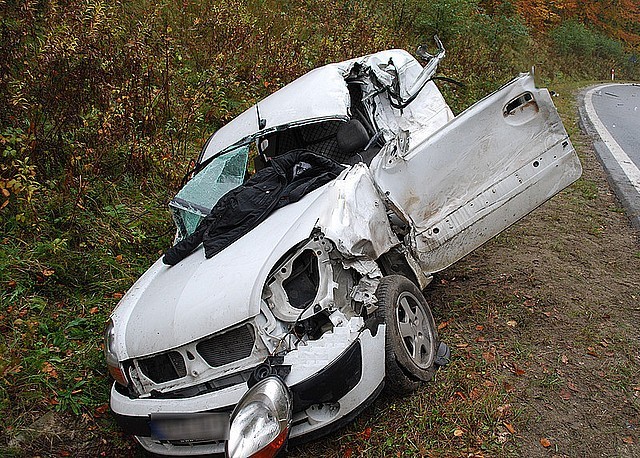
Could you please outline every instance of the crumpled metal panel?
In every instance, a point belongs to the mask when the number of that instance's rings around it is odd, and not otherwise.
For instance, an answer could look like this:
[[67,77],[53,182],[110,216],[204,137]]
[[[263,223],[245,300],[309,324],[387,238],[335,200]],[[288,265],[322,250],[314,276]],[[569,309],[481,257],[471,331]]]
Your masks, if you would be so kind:
[[[349,94],[341,68],[334,63],[314,70],[297,79],[258,103],[260,118],[266,121],[265,132],[279,126],[285,126],[311,120],[332,119],[347,119],[350,102]],[[251,136],[259,130],[256,106],[252,106],[236,118],[218,130],[210,139],[200,160],[202,162],[244,138]]]
[[[363,90],[364,96],[364,103],[374,117],[386,140],[390,141],[401,131],[411,132],[412,140],[417,143],[430,135],[453,118],[453,114],[434,82],[428,82],[413,101],[402,111],[392,107],[386,93],[379,93],[379,88],[369,82]],[[391,76],[380,68],[387,66],[391,58],[400,82],[400,92],[403,97],[409,97],[409,90],[421,75],[423,68],[417,60],[404,50],[394,50],[379,53],[369,56],[366,62],[378,79],[386,83]]]
[[360,162],[330,184],[327,190],[329,201],[336,202],[335,206],[329,207],[326,212],[322,214],[318,221],[318,225],[326,236],[335,243],[338,250],[348,258],[355,258],[369,260],[374,260],[394,246],[400,243],[390,226],[383,199],[379,195],[368,167]]
[[[336,180],[312,192],[299,201],[279,209],[262,223],[240,239],[210,259],[205,258],[200,248],[173,267],[164,266],[160,259],[128,291],[112,315],[118,334],[116,351],[123,359],[148,355],[179,346],[227,328],[257,315],[259,311],[262,287],[270,271],[279,258],[293,246],[310,236],[314,228],[320,228],[338,247],[345,256],[358,260],[364,260],[364,266],[399,242],[391,230],[384,205],[376,190],[368,168],[362,164],[343,172]],[[146,338],[139,339],[143,332]]]
[[[315,69],[290,83],[265,99],[258,104],[260,118],[267,122],[262,131],[266,133],[280,127],[304,124],[312,121],[349,118],[350,96],[344,79],[355,62],[371,67],[373,72],[383,81],[391,82],[391,76],[379,67],[386,65],[392,58],[402,82],[402,89],[406,92],[418,78],[423,68],[416,59],[404,50],[392,49],[338,63],[331,64]],[[398,129],[415,131],[415,138],[429,134],[453,117],[452,113],[434,83],[429,82],[414,101],[404,110],[401,118],[394,116],[385,95],[376,96],[374,102],[385,109],[369,107],[371,113],[375,113],[376,121],[385,133],[385,137],[388,141]],[[200,159],[203,162],[241,140],[255,134],[260,130],[258,124],[258,111],[254,105],[220,129],[210,138]],[[370,84],[365,92],[373,93],[378,90]]]
[[425,273],[437,272],[452,264],[518,220],[577,179],[581,173],[580,163],[549,95],[545,89],[536,89],[531,75],[522,75],[498,91],[477,103],[422,142],[409,141],[409,147],[403,151],[390,143],[372,163],[376,183],[411,224],[411,248]]

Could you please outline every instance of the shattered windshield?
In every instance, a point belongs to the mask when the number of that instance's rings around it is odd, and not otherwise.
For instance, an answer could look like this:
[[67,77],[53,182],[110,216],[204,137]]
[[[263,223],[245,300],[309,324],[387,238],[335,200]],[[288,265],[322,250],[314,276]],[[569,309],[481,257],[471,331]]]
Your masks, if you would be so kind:
[[243,183],[249,154],[249,145],[244,145],[214,159],[185,185],[176,195],[169,205],[178,230],[177,239],[179,240],[194,232],[200,221],[204,218],[223,195]]

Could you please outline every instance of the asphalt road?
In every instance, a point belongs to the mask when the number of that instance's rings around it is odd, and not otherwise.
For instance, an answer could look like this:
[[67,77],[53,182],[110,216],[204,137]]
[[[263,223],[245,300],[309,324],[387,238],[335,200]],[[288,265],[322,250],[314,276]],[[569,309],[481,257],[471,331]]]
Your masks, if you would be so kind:
[[618,197],[625,207],[633,224],[640,230],[640,85],[630,85],[612,84],[594,87],[587,90],[581,104],[581,111],[583,128],[592,136],[596,151],[607,172],[608,178]]

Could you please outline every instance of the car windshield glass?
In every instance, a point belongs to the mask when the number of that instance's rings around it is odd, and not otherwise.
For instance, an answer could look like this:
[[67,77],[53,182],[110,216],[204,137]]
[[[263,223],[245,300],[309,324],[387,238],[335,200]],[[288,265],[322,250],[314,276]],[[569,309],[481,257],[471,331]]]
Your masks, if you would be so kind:
[[244,145],[214,159],[188,182],[176,195],[169,205],[178,230],[177,238],[181,239],[194,232],[200,221],[204,218],[223,195],[243,183],[249,154],[249,145]]

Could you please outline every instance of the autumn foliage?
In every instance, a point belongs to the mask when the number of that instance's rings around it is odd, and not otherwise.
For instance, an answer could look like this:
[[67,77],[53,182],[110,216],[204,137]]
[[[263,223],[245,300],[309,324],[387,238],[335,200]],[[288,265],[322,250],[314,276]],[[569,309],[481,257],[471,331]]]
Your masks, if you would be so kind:
[[620,0],[609,2],[594,0],[579,1],[575,0],[517,0],[516,4],[519,12],[529,26],[544,34],[565,21],[572,19],[605,33],[609,37],[618,39],[630,46],[638,46],[640,42],[640,2],[636,0]]

